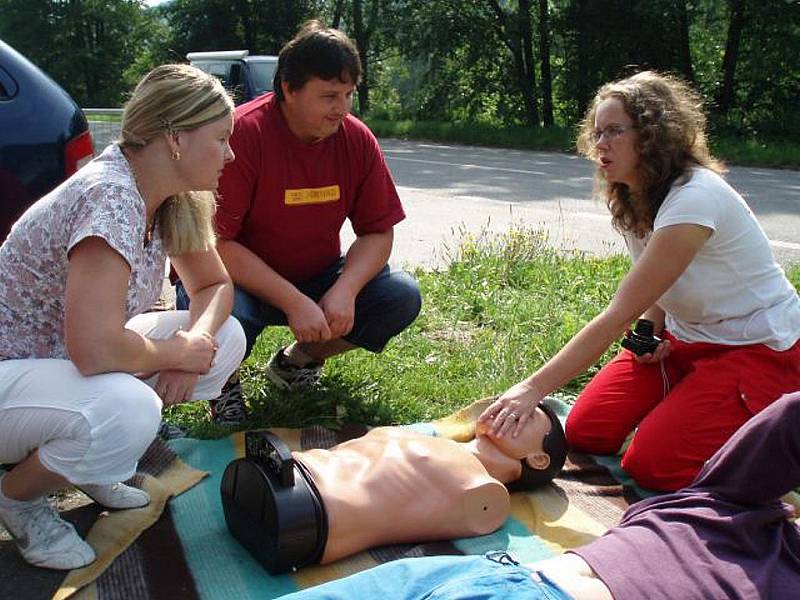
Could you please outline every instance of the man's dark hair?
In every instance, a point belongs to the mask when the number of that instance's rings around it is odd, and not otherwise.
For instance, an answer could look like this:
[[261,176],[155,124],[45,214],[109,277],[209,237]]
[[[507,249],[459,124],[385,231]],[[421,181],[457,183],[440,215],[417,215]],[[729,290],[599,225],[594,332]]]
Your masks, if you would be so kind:
[[320,21],[314,20],[305,23],[295,37],[280,50],[278,64],[273,81],[274,92],[280,101],[285,100],[281,83],[286,82],[293,91],[302,88],[308,80],[314,77],[324,80],[338,79],[343,83],[350,81],[355,85],[359,83],[362,71],[358,50],[352,41],[342,32],[336,29],[324,27]]
[[550,482],[558,475],[566,461],[568,451],[568,447],[564,430],[559,418],[553,410],[543,402],[537,406],[547,415],[551,423],[551,429],[545,436],[543,440],[543,450],[551,458],[547,469],[535,469],[528,465],[525,459],[521,459],[522,471],[520,478],[513,482],[508,483],[506,487],[512,492],[521,491],[529,491],[540,487]]

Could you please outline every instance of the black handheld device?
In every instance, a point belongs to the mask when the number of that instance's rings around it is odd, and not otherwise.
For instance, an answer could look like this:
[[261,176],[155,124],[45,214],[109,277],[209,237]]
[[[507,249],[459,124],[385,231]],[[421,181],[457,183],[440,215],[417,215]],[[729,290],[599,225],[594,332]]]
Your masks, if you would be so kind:
[[648,353],[653,353],[662,340],[653,334],[653,329],[654,325],[652,321],[645,319],[639,319],[637,322],[633,331],[628,331],[621,342],[622,347],[630,350],[639,356]]

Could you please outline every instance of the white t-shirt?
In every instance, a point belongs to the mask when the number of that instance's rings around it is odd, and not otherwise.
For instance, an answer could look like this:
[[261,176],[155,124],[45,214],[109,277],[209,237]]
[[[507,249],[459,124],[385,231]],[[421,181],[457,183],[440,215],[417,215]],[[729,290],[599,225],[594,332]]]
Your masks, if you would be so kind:
[[15,224],[0,250],[0,360],[16,358],[68,358],[64,340],[64,304],[69,251],[80,241],[91,236],[101,237],[126,260],[131,269],[127,300],[127,319],[150,309],[159,297],[165,265],[165,253],[157,231],[145,247],[146,210],[127,161],[118,146],[112,144],[97,158],[29,208]]
[[[713,232],[680,277],[656,303],[666,312],[666,328],[681,341],[741,345],[762,343],[775,350],[781,351],[790,348],[800,337],[800,298],[780,267],[775,261],[766,235],[743,198],[718,175],[710,169],[693,168],[689,182],[673,185],[655,217],[654,230],[677,224],[697,224],[710,228]],[[634,261],[640,256],[652,233],[641,239],[626,233],[625,239]]]

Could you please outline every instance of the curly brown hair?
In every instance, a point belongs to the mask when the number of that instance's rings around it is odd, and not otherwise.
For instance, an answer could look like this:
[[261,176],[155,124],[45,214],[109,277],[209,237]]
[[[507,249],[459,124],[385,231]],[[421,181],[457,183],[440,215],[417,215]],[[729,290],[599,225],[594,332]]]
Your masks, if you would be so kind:
[[603,85],[598,91],[579,128],[577,143],[578,152],[590,159],[597,160],[596,142],[592,138],[595,126],[595,115],[599,104],[612,97],[621,101],[637,132],[636,150],[639,158],[637,173],[641,186],[635,195],[626,184],[607,182],[603,171],[598,168],[595,173],[596,191],[604,198],[612,216],[612,224],[619,232],[631,232],[640,237],[651,231],[657,213],[673,183],[682,178],[689,179],[691,167],[702,166],[719,173],[725,172],[724,165],[712,156],[709,150],[706,131],[706,120],[700,97],[687,83],[675,77],[651,71],[643,71],[632,76]]

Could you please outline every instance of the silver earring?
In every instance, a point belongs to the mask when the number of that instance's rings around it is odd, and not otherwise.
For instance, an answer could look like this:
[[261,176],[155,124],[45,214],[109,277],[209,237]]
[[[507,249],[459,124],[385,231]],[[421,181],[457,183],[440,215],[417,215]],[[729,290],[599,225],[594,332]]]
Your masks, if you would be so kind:
[[181,159],[181,156],[179,151],[175,150],[176,151],[173,151],[171,156],[173,160],[178,161]]

